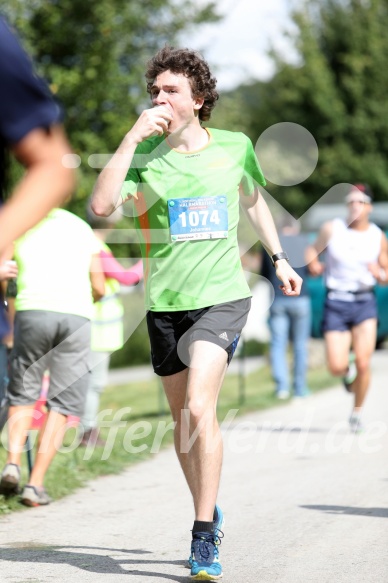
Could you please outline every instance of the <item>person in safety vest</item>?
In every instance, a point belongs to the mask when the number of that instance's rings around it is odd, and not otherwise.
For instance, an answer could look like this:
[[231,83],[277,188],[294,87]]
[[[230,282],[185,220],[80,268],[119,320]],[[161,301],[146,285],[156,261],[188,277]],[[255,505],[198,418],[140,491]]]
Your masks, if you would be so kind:
[[85,446],[90,445],[103,445],[103,441],[99,435],[98,422],[97,418],[101,393],[107,384],[110,359],[111,354],[124,346],[124,310],[120,296],[120,289],[121,285],[131,286],[139,283],[143,276],[143,269],[141,260],[127,270],[115,259],[111,250],[105,242],[107,237],[121,216],[119,210],[107,219],[95,215],[88,206],[88,222],[93,229],[100,248],[100,257],[105,278],[105,294],[99,301],[94,304],[94,314],[92,320],[90,365],[91,372],[84,411],[81,421],[82,438],[80,444]]

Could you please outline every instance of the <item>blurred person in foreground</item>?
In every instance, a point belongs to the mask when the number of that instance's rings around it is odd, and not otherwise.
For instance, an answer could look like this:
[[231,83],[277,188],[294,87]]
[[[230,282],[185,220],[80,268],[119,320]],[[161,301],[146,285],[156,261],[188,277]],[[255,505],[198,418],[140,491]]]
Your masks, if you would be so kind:
[[0,492],[7,495],[18,494],[20,484],[20,462],[27,435],[31,426],[35,403],[40,395],[44,373],[48,368],[50,379],[47,400],[48,413],[40,433],[35,461],[30,477],[21,494],[21,502],[29,506],[45,505],[51,501],[44,487],[45,475],[55,455],[61,446],[68,416],[82,417],[90,371],[89,361],[90,351],[90,323],[93,313],[93,301],[99,300],[104,295],[104,280],[99,257],[100,247],[92,230],[82,219],[63,209],[52,209],[44,219],[14,243],[14,256],[18,267],[17,294],[15,302],[14,346],[11,353],[9,382],[7,397],[9,402],[8,423],[8,453],[6,463],[0,478]]
[[[72,153],[61,125],[62,115],[47,86],[35,73],[30,59],[21,47],[18,40],[0,14],[0,85],[1,89],[0,110],[0,256],[7,250],[7,246],[11,244],[21,235],[45,216],[51,208],[61,205],[74,189],[75,179],[74,171],[63,164],[63,157]],[[8,197],[10,153],[27,169],[25,175]],[[2,303],[0,303],[0,339],[7,335],[8,327]],[[4,203],[6,196],[8,200]]]
[[[286,399],[290,397],[292,387],[292,395],[297,398],[303,398],[309,396],[309,391],[306,379],[308,364],[308,344],[311,328],[311,302],[306,284],[302,287],[300,295],[295,297],[284,296],[281,290],[268,254],[263,253],[261,275],[268,279],[274,290],[274,298],[269,310],[270,344],[270,359],[272,375],[275,382],[275,394],[278,399]],[[305,279],[309,273],[305,264],[305,253],[307,245],[307,240],[305,235],[300,234],[299,222],[291,216],[282,217],[279,226],[279,237],[282,247],[286,249],[290,259],[290,263],[301,278]],[[292,376],[292,383],[290,377],[287,352],[290,341],[293,355]]]
[[[388,246],[386,237],[379,227],[369,221],[369,216],[372,210],[373,193],[367,184],[355,184],[345,198],[348,211],[347,221],[338,218],[322,225],[317,241],[306,250],[306,259],[311,276],[325,275],[326,297],[324,309],[323,327],[328,365],[331,374],[342,377],[346,390],[354,394],[354,406],[349,420],[351,431],[358,432],[363,429],[362,418],[362,410],[370,382],[370,360],[376,345],[378,313],[374,287],[376,283],[386,284],[388,275]],[[320,262],[319,255],[325,251],[325,263]]]
[[219,579],[223,575],[218,553],[224,514],[216,503],[222,464],[222,441],[216,413],[218,397],[227,368],[232,358],[250,309],[251,294],[242,269],[237,238],[240,200],[272,259],[285,295],[298,295],[302,281],[290,266],[280,244],[270,212],[258,188],[266,184],[251,142],[244,134],[205,128],[201,122],[209,120],[217,99],[216,82],[203,58],[196,51],[164,47],[150,61],[146,72],[147,86],[153,106],[145,110],[125,136],[114,156],[101,173],[95,186],[92,207],[96,214],[107,216],[128,199],[134,198],[135,216],[143,255],[147,320],[154,371],[161,377],[175,424],[175,442],[176,452],[193,499],[195,513],[189,562],[192,578],[199,580]]
[[82,433],[81,446],[104,445],[103,441],[99,434],[99,428],[97,424],[97,416],[99,408],[100,396],[107,384],[110,359],[112,353],[120,349],[124,344],[124,309],[120,294],[120,285],[129,286],[137,285],[143,276],[143,266],[141,260],[126,270],[115,258],[106,241],[110,233],[122,215],[119,209],[107,218],[95,215],[88,204],[87,213],[87,219],[95,234],[100,248],[100,260],[105,279],[104,295],[100,300],[94,303],[93,310],[91,333],[90,373],[84,411],[80,424]]

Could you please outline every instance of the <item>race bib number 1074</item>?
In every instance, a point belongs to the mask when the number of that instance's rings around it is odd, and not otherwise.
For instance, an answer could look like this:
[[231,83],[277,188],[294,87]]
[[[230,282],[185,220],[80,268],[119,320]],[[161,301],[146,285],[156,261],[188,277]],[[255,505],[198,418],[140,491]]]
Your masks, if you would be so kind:
[[228,237],[228,222],[227,199],[225,195],[210,197],[184,198],[167,200],[171,235],[172,242],[192,240],[204,240],[226,238]]

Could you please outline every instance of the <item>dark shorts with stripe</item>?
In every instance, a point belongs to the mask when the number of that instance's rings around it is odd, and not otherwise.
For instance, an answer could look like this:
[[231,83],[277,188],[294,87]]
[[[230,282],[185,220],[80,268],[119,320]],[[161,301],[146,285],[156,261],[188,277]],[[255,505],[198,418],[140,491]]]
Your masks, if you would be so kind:
[[190,365],[189,347],[194,341],[201,340],[213,343],[224,349],[227,353],[229,364],[236,349],[242,330],[246,323],[251,304],[251,298],[243,299],[190,311],[162,312],[148,311],[147,316],[147,323],[151,346],[151,355],[153,367],[156,374],[160,376],[166,376],[178,373]]

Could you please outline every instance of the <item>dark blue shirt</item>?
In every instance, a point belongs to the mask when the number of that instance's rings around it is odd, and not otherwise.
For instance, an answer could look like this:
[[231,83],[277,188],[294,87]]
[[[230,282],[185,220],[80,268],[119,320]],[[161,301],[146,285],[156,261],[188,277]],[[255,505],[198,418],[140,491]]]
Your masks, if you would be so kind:
[[[301,290],[300,296],[304,296],[308,295],[308,292],[305,280],[308,274],[308,270],[305,264],[305,258],[304,256],[305,250],[309,243],[306,235],[280,235],[279,237],[282,248],[286,251],[289,257],[291,265],[298,275],[304,279],[304,283]],[[281,285],[281,281],[277,278],[276,273],[270,258],[266,252],[264,252],[262,262],[261,275],[267,278],[274,287],[275,297],[285,297],[279,287]],[[300,297],[298,296],[290,296],[293,297]]]
[[18,142],[32,130],[38,128],[47,128],[61,120],[61,111],[58,105],[54,100],[45,82],[35,74],[31,61],[20,45],[18,40],[0,16],[0,135],[7,146]]
[[[0,146],[8,147],[17,143],[31,131],[38,128],[47,128],[61,121],[62,116],[60,108],[53,98],[45,82],[35,74],[31,61],[1,16],[0,17]],[[4,314],[3,303],[0,295],[0,341],[7,332],[7,326]],[[2,189],[0,187],[0,199]]]

